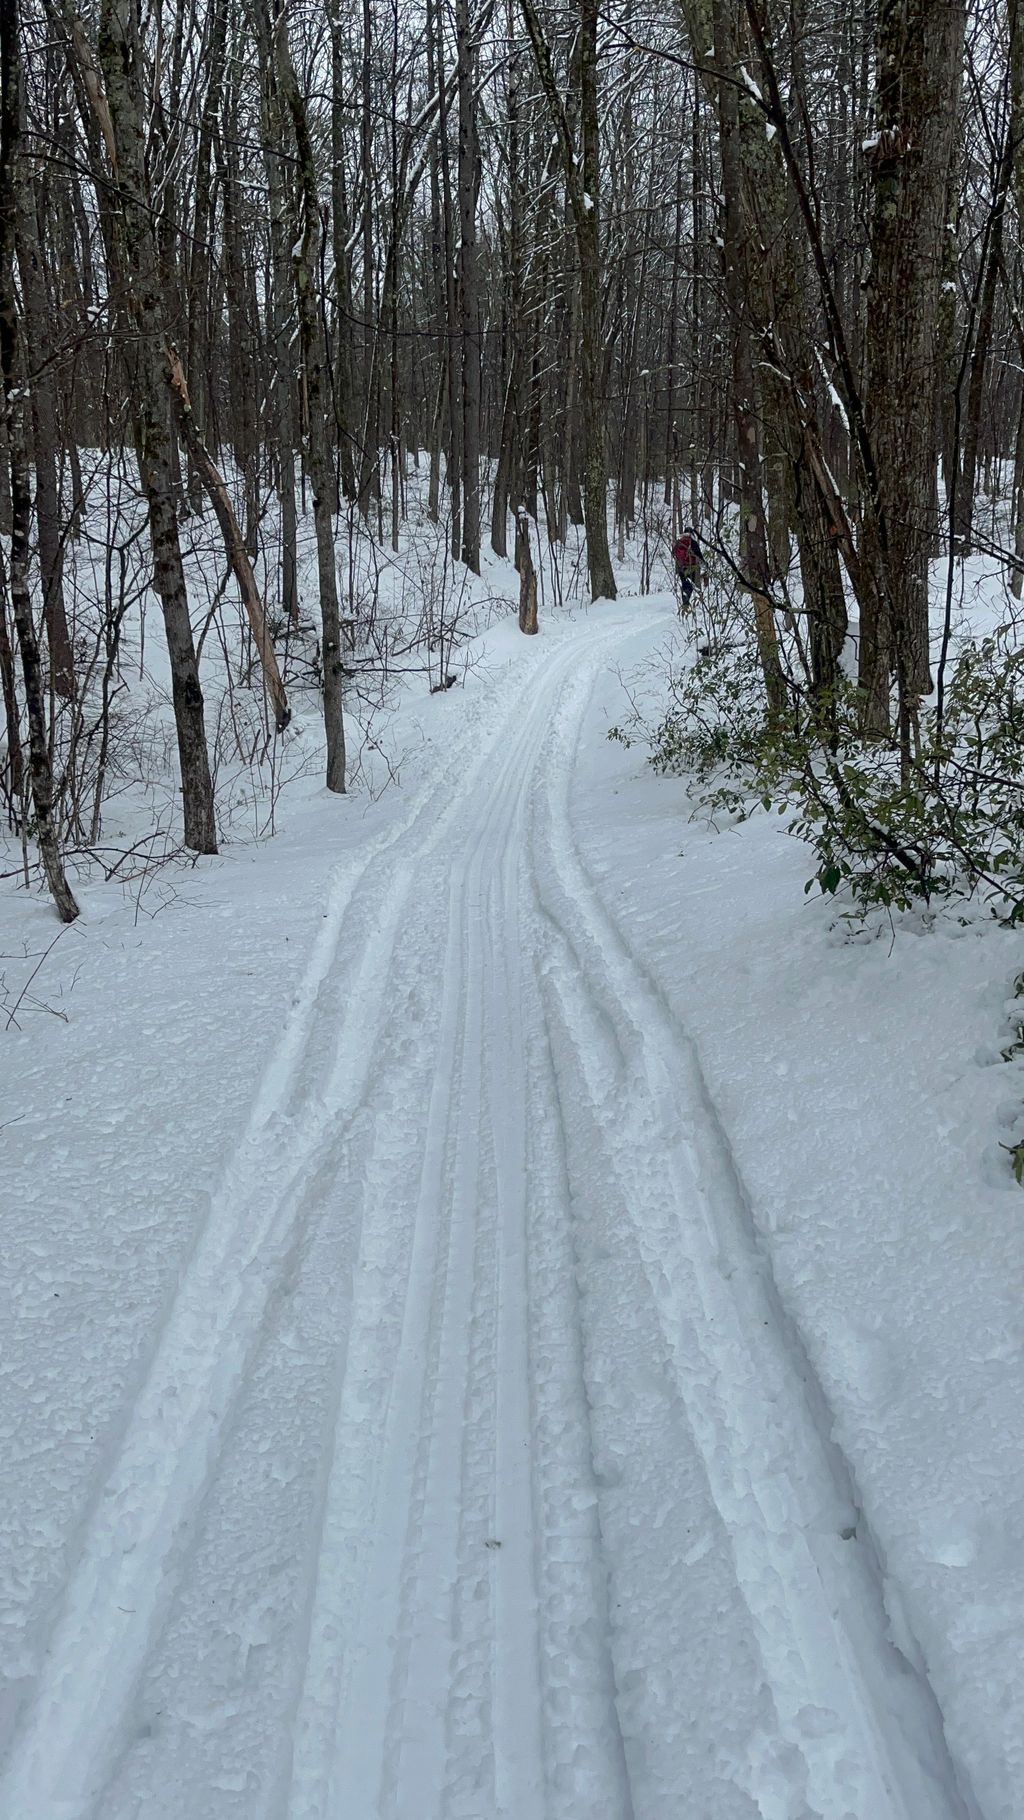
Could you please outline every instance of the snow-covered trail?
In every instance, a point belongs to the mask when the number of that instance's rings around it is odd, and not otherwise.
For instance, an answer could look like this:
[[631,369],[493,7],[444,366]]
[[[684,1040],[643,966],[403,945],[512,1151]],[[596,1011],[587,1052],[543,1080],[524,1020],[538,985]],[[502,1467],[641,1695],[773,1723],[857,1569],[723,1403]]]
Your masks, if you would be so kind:
[[609,919],[574,842],[569,781],[594,679],[636,628],[633,609],[564,635],[544,661],[515,667],[490,728],[463,738],[335,886],[324,929],[249,1121],[154,1345],[83,1529],[41,1677],[15,1735],[0,1790],[3,1820],[645,1820],[963,1820],[975,1811],[957,1782],[927,1679],[891,1647],[877,1566],[799,1341],[779,1309],[724,1136],[684,1033]]

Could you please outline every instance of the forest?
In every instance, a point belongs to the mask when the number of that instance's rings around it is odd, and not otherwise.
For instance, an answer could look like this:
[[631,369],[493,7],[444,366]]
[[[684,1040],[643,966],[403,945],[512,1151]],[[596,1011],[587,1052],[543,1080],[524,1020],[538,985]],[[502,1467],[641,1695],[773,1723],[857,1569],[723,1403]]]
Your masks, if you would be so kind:
[[1024,1756],[1024,0],[0,0],[0,1820],[1023,1820]]
[[[466,582],[494,558],[514,561],[523,625],[536,613],[537,565],[549,568],[558,601],[614,598],[626,563],[641,595],[669,582],[672,539],[691,524],[708,554],[708,639],[653,739],[656,760],[712,776],[711,793],[797,798],[807,807],[820,881],[883,903],[930,900],[957,880],[1018,912],[1022,902],[1020,651],[1015,619],[1024,576],[1024,42],[1017,0],[680,0],[677,6],[552,7],[536,0],[309,7],[262,0],[109,1],[81,12],[55,0],[3,0],[0,291],[4,401],[0,474],[3,813],[25,881],[44,875],[63,920],[75,916],[73,875],[131,864],[103,836],[109,802],[168,782],[147,850],[217,850],[220,778],[247,766],[261,801],[278,789],[294,703],[321,700],[327,789],[346,791],[346,718],[389,674],[418,668],[444,688]],[[978,551],[1003,570],[1005,600],[985,638],[957,638],[966,562]],[[144,690],[139,626],[160,673]]]

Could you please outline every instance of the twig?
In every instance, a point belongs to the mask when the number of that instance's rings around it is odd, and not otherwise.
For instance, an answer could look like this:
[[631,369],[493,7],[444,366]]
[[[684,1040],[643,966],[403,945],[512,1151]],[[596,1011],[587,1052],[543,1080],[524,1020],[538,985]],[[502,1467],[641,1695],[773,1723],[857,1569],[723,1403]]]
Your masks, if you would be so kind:
[[72,925],[68,924],[62,926],[39,958],[35,967],[25,982],[8,1016],[5,1029],[10,1030],[12,1024],[16,1022],[16,1013],[24,1000],[32,983],[39,973],[49,955],[62,937]]

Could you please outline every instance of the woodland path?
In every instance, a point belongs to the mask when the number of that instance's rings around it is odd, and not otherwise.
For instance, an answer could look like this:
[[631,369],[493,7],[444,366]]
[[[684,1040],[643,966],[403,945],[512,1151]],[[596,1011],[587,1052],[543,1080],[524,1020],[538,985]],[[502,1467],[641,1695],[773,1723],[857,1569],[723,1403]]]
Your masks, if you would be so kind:
[[165,1318],[82,1531],[41,1679],[21,1718],[0,1788],[1,1820],[755,1820],[964,1820],[930,1686],[891,1645],[876,1560],[800,1341],[779,1306],[734,1163],[688,1036],[619,932],[573,835],[572,784],[585,708],[597,677],[627,647],[637,615],[629,609],[560,638],[543,666],[513,673],[487,737],[454,742],[444,768],[410,791],[396,819],[336,881],[324,927],[234,1156]]

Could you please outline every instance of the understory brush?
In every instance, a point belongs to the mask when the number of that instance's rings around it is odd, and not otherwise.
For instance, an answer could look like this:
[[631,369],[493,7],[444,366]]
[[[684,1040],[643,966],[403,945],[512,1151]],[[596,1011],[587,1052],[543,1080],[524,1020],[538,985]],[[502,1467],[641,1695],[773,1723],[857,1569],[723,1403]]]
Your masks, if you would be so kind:
[[941,724],[934,706],[922,707],[913,754],[902,758],[894,742],[866,741],[861,730],[860,700],[853,682],[843,681],[826,701],[792,686],[786,714],[771,718],[752,639],[724,639],[670,675],[668,708],[651,724],[636,712],[610,737],[647,743],[655,770],[686,777],[695,812],[714,821],[743,819],[760,808],[789,816],[788,826],[814,853],[813,870],[805,886],[844,899],[844,914],[861,921],[876,911],[932,910],[941,902],[981,900],[1001,921],[1024,924],[1024,649],[999,633],[965,645],[948,671]]
[[[51,686],[47,732],[53,771],[53,825],[64,860],[76,882],[133,876],[140,864],[155,872],[180,854],[180,785],[169,668],[161,614],[152,590],[152,562],[143,496],[130,456],[118,449],[82,455],[81,490],[63,558],[62,591],[73,665],[72,687],[63,693]],[[323,667],[313,514],[303,506],[298,515],[292,594],[286,599],[281,512],[274,489],[264,476],[250,502],[229,455],[220,456],[238,513],[246,520],[254,576],[291,715],[287,728],[277,728],[253,629],[225,557],[216,517],[182,498],[179,529],[204,703],[205,728],[219,840],[267,839],[279,827],[286,793],[299,783],[311,794],[325,762],[322,720]],[[431,519],[417,495],[398,550],[389,548],[352,505],[343,505],[336,522],[349,787],[375,795],[397,775],[387,727],[404,691],[444,692],[465,680],[475,663],[472,641],[496,619],[513,611],[515,574],[503,563],[478,577],[453,558],[450,515]],[[41,875],[29,774],[27,710],[14,696],[12,713],[0,702],[0,879],[34,887]],[[559,602],[576,554],[575,545],[540,565],[545,609]],[[46,662],[47,630],[38,565],[33,562],[39,637]],[[557,563],[557,589],[548,575]]]

